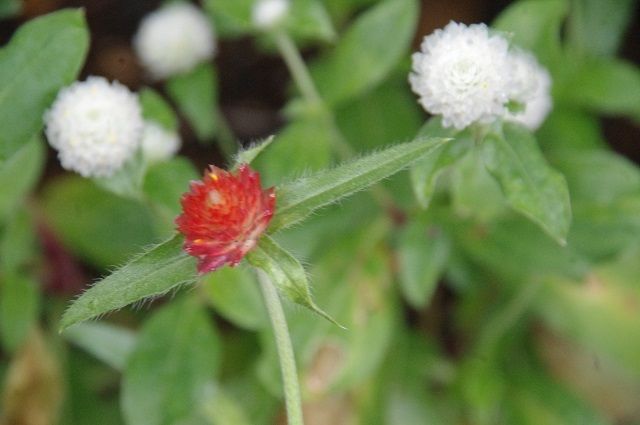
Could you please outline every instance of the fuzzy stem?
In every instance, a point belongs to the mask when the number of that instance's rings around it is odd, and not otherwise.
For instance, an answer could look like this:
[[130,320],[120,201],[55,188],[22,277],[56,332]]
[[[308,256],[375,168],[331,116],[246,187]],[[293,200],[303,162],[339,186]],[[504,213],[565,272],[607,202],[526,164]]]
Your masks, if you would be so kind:
[[284,390],[288,422],[289,425],[303,425],[303,417],[300,390],[293,349],[286,320],[280,299],[277,290],[268,277],[263,272],[258,271],[258,278],[267,309],[269,314],[273,329],[279,358]]

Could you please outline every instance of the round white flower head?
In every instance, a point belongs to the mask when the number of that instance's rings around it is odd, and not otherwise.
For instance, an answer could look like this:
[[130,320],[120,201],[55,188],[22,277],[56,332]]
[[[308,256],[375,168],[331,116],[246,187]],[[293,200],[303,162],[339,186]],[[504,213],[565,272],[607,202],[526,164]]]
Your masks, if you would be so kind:
[[150,121],[145,121],[142,139],[142,150],[144,158],[150,162],[158,162],[170,159],[177,153],[181,145],[181,141],[178,134]]
[[538,63],[536,59],[532,54],[519,50],[513,50],[509,55],[511,70],[513,76],[512,85],[509,95],[509,99],[518,103],[523,109],[517,112],[505,111],[505,119],[521,123],[528,128],[535,131],[542,123],[552,108],[552,101],[550,92],[551,88],[551,77],[547,70]]
[[510,78],[507,65],[508,43],[502,36],[490,33],[486,25],[482,24],[467,25],[451,22],[443,29],[438,29],[432,34],[425,37],[421,45],[421,52],[412,54],[413,70],[408,79],[414,92],[420,96],[419,101],[428,112],[437,115],[441,115],[444,126],[462,129],[475,122],[489,122],[503,114],[507,97]]
[[216,40],[212,25],[206,16],[196,7],[188,3],[172,3],[157,10],[144,18],[134,38],[133,42],[136,53],[153,78],[161,79],[181,73],[188,72],[200,63],[212,58],[216,49]]
[[252,16],[252,21],[257,28],[263,29],[267,29],[275,27],[278,24],[285,18],[290,6],[289,0],[259,0],[253,5]]
[[140,143],[143,121],[137,96],[117,82],[109,83],[104,77],[89,77],[85,82],[76,82],[60,91],[54,103],[45,114],[46,135],[50,145],[58,151],[58,156],[63,167],[77,172],[85,177],[108,177],[133,156]]

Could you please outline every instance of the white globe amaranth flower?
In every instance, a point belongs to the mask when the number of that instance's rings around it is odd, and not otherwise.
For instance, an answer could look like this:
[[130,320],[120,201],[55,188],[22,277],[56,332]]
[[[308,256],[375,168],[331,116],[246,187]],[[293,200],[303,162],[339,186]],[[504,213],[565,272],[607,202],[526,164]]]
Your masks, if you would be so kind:
[[253,23],[257,28],[264,29],[269,29],[274,27],[281,23],[285,18],[289,10],[290,4],[290,0],[258,0],[254,5],[252,11],[252,19]]
[[64,168],[78,173],[85,177],[109,177],[133,156],[140,144],[143,122],[138,97],[123,85],[115,81],[111,83],[103,77],[89,77],[85,82],[76,82],[60,91],[52,106],[45,114],[45,132],[50,145],[58,151],[59,160]]
[[145,121],[142,139],[142,150],[144,158],[149,162],[158,162],[170,159],[177,153],[181,145],[181,139],[177,133],[166,129],[160,125],[150,121]]
[[491,33],[486,25],[482,24],[467,25],[451,22],[443,29],[439,29],[430,35],[425,37],[421,45],[421,51],[412,55],[413,71],[408,78],[414,92],[419,95],[419,102],[430,114],[441,115],[444,126],[462,129],[475,122],[490,122],[504,113],[510,81],[508,62],[508,41],[500,35]]
[[176,2],[163,7],[150,14],[143,19],[133,41],[134,48],[143,65],[155,79],[162,79],[192,70],[195,66],[212,58],[216,51],[216,38],[213,27],[210,21],[198,8],[191,4],[182,2]]
[[536,130],[542,123],[552,108],[551,87],[551,77],[548,71],[542,66],[538,62],[533,54],[520,50],[513,50],[509,56],[510,67],[513,78],[509,94],[509,100],[516,102],[523,108],[518,111],[506,111],[504,117],[507,120],[518,122],[532,130]]

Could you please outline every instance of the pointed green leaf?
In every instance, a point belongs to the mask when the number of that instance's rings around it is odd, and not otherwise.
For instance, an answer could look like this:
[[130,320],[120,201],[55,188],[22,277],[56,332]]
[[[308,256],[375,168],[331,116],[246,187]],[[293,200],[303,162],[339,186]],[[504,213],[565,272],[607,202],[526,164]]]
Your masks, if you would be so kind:
[[306,40],[317,40],[330,41],[336,39],[336,33],[330,17],[321,0],[292,0],[289,15],[284,24],[285,28],[295,39]]
[[215,70],[211,64],[203,64],[198,67],[189,73],[176,76],[167,81],[167,89],[170,96],[184,114],[188,120],[200,141],[208,141],[214,138],[217,128],[217,78]]
[[173,218],[180,213],[181,209],[180,202],[180,198],[183,193],[189,190],[189,182],[199,178],[192,162],[183,157],[176,157],[168,161],[156,164],[151,166],[144,177],[143,190],[146,197],[162,210],[173,228]]
[[219,314],[239,327],[252,330],[261,329],[268,325],[269,320],[255,276],[247,267],[225,267],[207,275],[202,283],[208,300]]
[[144,325],[139,335],[137,343],[127,362],[125,369],[121,397],[122,411],[128,425],[164,425],[185,423],[202,424],[201,413],[198,407],[204,400],[210,380],[214,378],[220,363],[221,349],[219,338],[211,321],[203,307],[192,298],[188,298],[174,301],[153,315]]
[[335,202],[344,197],[366,188],[377,182],[394,174],[403,169],[426,154],[431,153],[444,144],[448,140],[439,138],[421,138],[410,142],[393,146],[341,165],[280,186],[277,191],[277,210],[269,228],[270,232],[274,232],[292,225],[302,220],[317,209]]
[[124,369],[126,362],[136,343],[136,333],[128,329],[105,323],[82,323],[71,327],[65,331],[64,337],[72,343],[90,353],[97,358],[110,366],[116,370],[121,371]]
[[123,263],[144,247],[158,240],[153,228],[153,217],[149,210],[138,202],[113,195],[98,188],[92,181],[76,176],[67,175],[49,184],[44,192],[40,208],[47,222],[70,250],[79,257],[102,269]]
[[299,261],[281,247],[271,238],[267,235],[263,235],[259,242],[257,247],[247,255],[248,261],[254,266],[263,270],[271,279],[274,285],[292,301],[307,308],[339,326],[341,325],[319,308],[312,299],[309,285],[306,273]]
[[292,121],[278,134],[269,150],[259,157],[255,163],[257,169],[261,170],[265,185],[273,185],[285,180],[300,176],[305,173],[321,170],[328,166],[331,158],[332,126],[324,117],[311,115]]
[[31,20],[18,29],[9,43],[0,50],[0,137],[0,160],[8,158],[42,128],[43,114],[52,101],[60,88],[71,83],[76,77],[84,61],[89,42],[89,36],[82,10],[64,10]]
[[620,60],[610,60],[601,58],[585,60],[567,79],[562,91],[562,99],[580,107],[585,107],[592,111],[612,115],[627,115],[640,124],[640,69],[631,63]]
[[[427,208],[435,191],[437,182],[439,178],[449,166],[455,162],[464,152],[470,148],[470,144],[467,139],[457,138],[456,141],[440,147],[430,155],[425,155],[412,166],[410,170],[410,175],[413,191],[418,202],[423,208]],[[419,132],[417,136],[424,137],[453,137],[456,133],[455,129],[449,129],[442,127],[440,118],[431,118],[423,127]]]
[[220,385],[211,382],[207,389],[207,394],[202,404],[202,409],[210,424],[213,425],[250,425],[251,421],[247,417],[245,404],[240,404],[237,399],[230,394]]
[[146,120],[154,121],[162,126],[167,130],[174,131],[178,131],[178,120],[172,108],[160,94],[151,88],[146,87],[139,91],[139,97],[142,108],[143,116]]
[[406,225],[399,234],[397,250],[400,282],[403,295],[410,304],[417,309],[421,309],[428,305],[449,257],[450,241],[440,228],[433,226],[428,226],[418,221],[414,221]]
[[131,261],[84,292],[69,308],[63,316],[60,326],[62,330],[76,323],[91,319],[149,297],[162,295],[181,285],[196,282],[196,269],[195,258],[188,256],[182,249],[182,237],[177,235],[166,241],[156,246]]
[[483,155],[488,171],[494,175],[501,187],[504,194],[512,208],[521,213],[537,224],[560,244],[564,246],[571,221],[571,211],[569,195],[567,184],[563,176],[549,166],[539,149],[532,134],[523,127],[513,124],[504,124],[502,133],[491,132],[485,139],[483,146]]
[[251,164],[256,157],[262,153],[274,140],[274,136],[270,136],[265,139],[252,144],[249,146],[239,151],[235,156],[233,162],[234,162],[233,169],[236,169],[239,165],[244,163]]
[[575,0],[571,2],[572,7],[567,26],[567,38],[572,50],[599,56],[611,56],[615,53],[634,14],[634,9],[638,3],[634,0],[616,0],[604,2],[600,0]]
[[33,187],[40,176],[44,163],[45,150],[42,142],[39,138],[35,138],[27,144],[23,146],[6,160],[0,163],[0,222],[4,221],[20,204],[25,196]]
[[9,352],[13,352],[19,349],[37,323],[40,307],[40,301],[39,282],[32,278],[18,273],[9,275],[3,275],[2,281],[0,281],[0,340],[3,348]]
[[312,74],[317,84],[320,94],[331,106],[359,95],[381,82],[405,55],[414,36],[416,23],[419,16],[417,2],[413,0],[386,0],[371,8],[358,18],[342,37],[335,50],[319,60],[312,67]]
[[522,0],[513,3],[500,14],[492,24],[493,28],[508,33],[510,41],[517,46],[533,51],[541,63],[551,68],[562,63],[561,29],[569,8],[569,0]]

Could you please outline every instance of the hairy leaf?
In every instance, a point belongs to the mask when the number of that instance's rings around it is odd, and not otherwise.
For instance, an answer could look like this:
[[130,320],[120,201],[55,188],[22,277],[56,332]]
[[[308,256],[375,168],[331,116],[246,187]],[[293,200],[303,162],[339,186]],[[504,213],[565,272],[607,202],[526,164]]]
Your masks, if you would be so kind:
[[195,258],[187,255],[182,249],[182,237],[177,235],[166,241],[156,246],[131,261],[84,292],[69,308],[64,314],[60,326],[62,330],[76,323],[91,319],[149,297],[161,295],[183,284],[196,282],[196,269]]
[[322,171],[304,178],[283,185],[278,188],[277,210],[269,228],[270,232],[274,232],[292,225],[302,220],[317,209],[330,204],[346,196],[350,195],[398,172],[425,155],[434,151],[444,143],[447,139],[435,138],[420,138],[411,142],[393,146],[352,161],[343,164],[333,169]]
[[252,265],[261,269],[268,275],[276,287],[292,301],[307,308],[339,326],[337,322],[318,307],[312,299],[306,272],[298,260],[282,248],[272,239],[268,235],[264,235],[261,239],[256,249],[250,252],[247,257],[249,261]]

